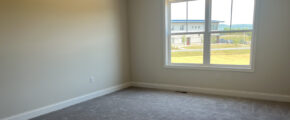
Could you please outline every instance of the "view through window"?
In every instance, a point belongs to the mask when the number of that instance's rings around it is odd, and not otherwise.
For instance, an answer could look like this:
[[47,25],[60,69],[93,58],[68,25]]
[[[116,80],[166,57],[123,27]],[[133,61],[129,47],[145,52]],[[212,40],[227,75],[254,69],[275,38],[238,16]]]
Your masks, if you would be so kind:
[[238,65],[251,66],[251,48],[253,32],[253,25],[255,0],[169,0],[168,9],[168,14],[170,21],[170,35],[169,42],[170,44],[169,57],[170,64],[190,64],[213,65]]

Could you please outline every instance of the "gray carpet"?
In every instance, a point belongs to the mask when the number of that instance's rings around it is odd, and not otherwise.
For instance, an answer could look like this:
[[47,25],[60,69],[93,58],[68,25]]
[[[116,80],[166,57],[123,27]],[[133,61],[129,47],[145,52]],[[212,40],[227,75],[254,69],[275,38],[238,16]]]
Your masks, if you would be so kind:
[[199,94],[189,93],[191,94],[186,94],[168,91],[138,88],[130,88],[105,96],[88,101],[65,109],[32,119],[33,120],[290,120],[290,103],[284,103],[265,101],[253,100],[237,98],[217,96]]

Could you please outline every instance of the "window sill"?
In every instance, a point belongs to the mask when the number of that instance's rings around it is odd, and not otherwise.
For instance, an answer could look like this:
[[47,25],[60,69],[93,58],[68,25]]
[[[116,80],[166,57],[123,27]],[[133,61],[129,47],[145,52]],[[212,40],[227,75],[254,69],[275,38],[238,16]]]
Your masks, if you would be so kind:
[[220,71],[227,71],[244,72],[254,72],[254,70],[251,66],[235,65],[210,65],[194,64],[167,64],[163,67],[173,69],[188,69],[203,70]]

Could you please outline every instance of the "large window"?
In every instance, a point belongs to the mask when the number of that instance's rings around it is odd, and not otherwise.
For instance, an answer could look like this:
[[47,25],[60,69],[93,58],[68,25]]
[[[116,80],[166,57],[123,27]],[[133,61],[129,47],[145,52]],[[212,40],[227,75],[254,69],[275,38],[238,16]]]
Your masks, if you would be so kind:
[[[167,0],[166,18],[167,22],[167,34],[166,65],[176,67],[182,66],[183,67],[210,68],[240,69],[247,70],[252,70],[253,66],[253,53],[254,41],[253,37],[254,27],[254,16],[255,0]],[[181,28],[179,29],[170,29],[172,28]]]

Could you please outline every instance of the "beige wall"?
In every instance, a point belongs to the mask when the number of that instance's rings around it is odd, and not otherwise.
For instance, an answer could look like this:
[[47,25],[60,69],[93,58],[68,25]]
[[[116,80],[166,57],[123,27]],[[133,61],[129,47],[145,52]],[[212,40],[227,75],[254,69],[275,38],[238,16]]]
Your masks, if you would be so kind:
[[[127,4],[126,0],[0,0],[0,118],[6,117],[52,104],[65,100],[123,83],[129,80],[129,73],[127,27]],[[96,79],[96,83],[89,83],[89,76],[94,75]]]
[[241,72],[219,71],[196,70],[180,69],[168,69],[163,67],[164,63],[163,54],[164,56],[164,23],[163,19],[164,5],[163,0],[129,0],[129,32],[131,48],[132,72],[132,81],[156,83],[163,83],[177,85],[224,89],[250,91],[269,93],[274,93],[290,95],[290,78],[289,74],[290,64],[290,57],[289,53],[290,49],[290,18],[289,14],[290,8],[290,0],[258,0],[258,19],[256,55],[256,70],[252,73]]

